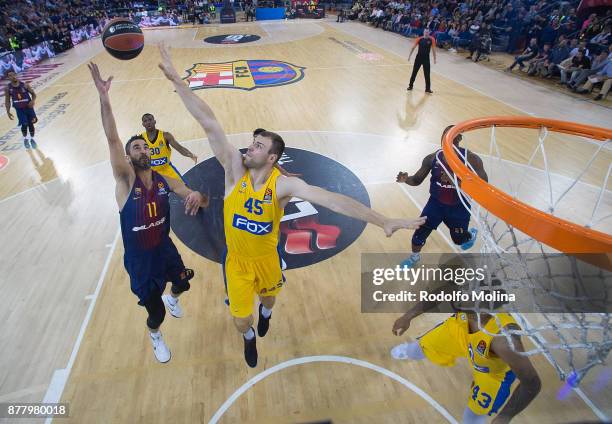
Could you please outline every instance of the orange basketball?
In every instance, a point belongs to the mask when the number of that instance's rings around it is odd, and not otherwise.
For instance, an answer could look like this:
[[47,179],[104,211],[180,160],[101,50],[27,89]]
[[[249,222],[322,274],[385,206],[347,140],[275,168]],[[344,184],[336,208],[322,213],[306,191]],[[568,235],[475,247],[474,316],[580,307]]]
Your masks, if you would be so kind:
[[138,56],[143,49],[144,45],[144,36],[140,28],[131,21],[124,18],[115,18],[108,23],[105,27],[102,34],[102,41],[105,48],[113,57],[122,60],[129,60]]

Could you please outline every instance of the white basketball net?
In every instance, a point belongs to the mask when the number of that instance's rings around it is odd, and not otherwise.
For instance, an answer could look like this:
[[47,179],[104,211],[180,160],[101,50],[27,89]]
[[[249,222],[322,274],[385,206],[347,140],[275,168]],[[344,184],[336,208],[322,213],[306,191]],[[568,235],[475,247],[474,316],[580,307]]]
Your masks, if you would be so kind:
[[[509,341],[512,334],[530,337],[533,346],[525,345],[524,355],[544,354],[553,365],[561,378],[573,386],[577,386],[589,370],[597,365],[604,364],[612,347],[610,315],[606,313],[583,313],[574,311],[575,302],[612,302],[612,273],[591,266],[583,267],[583,263],[570,256],[561,255],[553,249],[523,233],[490,213],[460,188],[458,179],[443,162],[439,161],[457,188],[459,197],[472,216],[472,224],[476,224],[481,242],[480,249],[494,278],[490,275],[485,284],[469,289],[518,291],[531,294],[522,300],[522,311],[529,310],[535,313],[520,313],[511,303],[505,306],[505,311],[513,314],[522,330],[502,330]],[[525,166],[503,159],[496,135],[496,127],[492,126],[488,155],[480,155],[489,178],[489,183],[524,203],[553,215],[609,234],[612,227],[612,197],[606,188],[612,169],[612,141],[600,142],[574,137],[592,144],[595,151],[575,177],[569,178],[552,173],[549,168],[549,158],[546,151],[548,131],[545,127],[540,128],[537,144]],[[580,181],[596,160],[601,161],[602,155],[609,165],[599,187]],[[491,304],[474,305],[473,311],[477,313],[493,309]],[[475,175],[474,169],[456,146],[457,155]],[[582,217],[578,221],[575,215],[577,209]],[[468,148],[464,136],[463,147]],[[539,166],[533,166],[537,157]]]

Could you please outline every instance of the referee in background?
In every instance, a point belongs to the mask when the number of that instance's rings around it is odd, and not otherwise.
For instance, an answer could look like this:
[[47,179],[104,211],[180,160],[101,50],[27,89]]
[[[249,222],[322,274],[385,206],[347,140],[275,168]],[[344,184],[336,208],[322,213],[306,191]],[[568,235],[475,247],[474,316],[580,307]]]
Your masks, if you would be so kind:
[[424,29],[423,36],[417,38],[413,47],[408,57],[409,61],[416,47],[418,46],[418,50],[413,67],[413,69],[409,85],[407,89],[409,91],[413,89],[413,85],[420,67],[423,66],[426,85],[425,93],[432,94],[430,80],[430,63],[429,59],[430,51],[433,55],[434,65],[436,62],[436,50],[435,52],[436,43],[434,38],[430,36],[430,29]]

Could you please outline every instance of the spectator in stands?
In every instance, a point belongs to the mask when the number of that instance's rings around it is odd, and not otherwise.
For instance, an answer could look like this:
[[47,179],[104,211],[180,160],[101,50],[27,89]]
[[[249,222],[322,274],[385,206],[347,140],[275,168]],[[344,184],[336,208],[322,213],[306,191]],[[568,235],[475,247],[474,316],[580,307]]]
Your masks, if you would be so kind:
[[472,21],[469,27],[469,30],[472,36],[472,38],[479,33],[480,29],[480,22],[476,20]]
[[10,55],[5,55],[1,57],[0,58],[0,78],[3,78],[9,71],[13,70],[10,62],[8,56]]
[[521,55],[516,56],[514,62],[505,70],[510,73],[518,63],[520,70],[522,70],[525,66],[524,62],[533,59],[538,53],[539,49],[537,43],[537,39],[532,37],[529,46],[525,48]]
[[611,38],[612,24],[608,23],[601,32],[592,38],[588,44],[588,46],[592,49],[601,51],[605,51],[608,45],[610,45]]
[[590,69],[583,69],[578,75],[575,79],[568,84],[568,88],[577,91],[578,87],[586,82],[589,76],[596,74],[604,69],[607,65],[612,59],[612,46],[610,46],[609,51],[603,51],[593,59]]
[[539,65],[537,72],[540,76],[547,78],[551,78],[554,74],[554,72],[558,70],[557,66],[564,60],[569,57],[570,49],[567,44],[567,40],[562,36],[560,36],[559,43],[553,48],[549,57],[546,61]]
[[[559,68],[561,75],[561,80],[559,84],[563,85],[568,84],[573,80],[577,78],[581,71],[585,69],[590,69],[591,63],[589,59],[586,55],[583,49],[579,49],[576,55],[567,59],[560,64]],[[568,74],[571,76],[569,82],[567,79]]]
[[458,47],[465,47],[469,45],[471,40],[472,35],[468,29],[467,24],[463,24],[459,32],[458,36],[453,39],[453,48],[450,50],[455,52]]
[[535,76],[537,71],[538,67],[549,61],[551,53],[550,44],[544,44],[543,49],[539,51],[537,55],[529,61],[527,74],[530,76]]
[[468,45],[469,55],[465,58],[473,60],[473,56],[476,51],[480,49],[481,43],[481,34],[479,31],[478,33],[472,34],[472,38],[471,38],[469,46]]
[[594,12],[588,16],[588,17],[583,23],[581,27],[581,33],[585,33],[589,28],[593,26],[593,25],[596,21],[597,16]]
[[590,76],[585,84],[581,88],[578,92],[582,94],[590,93],[594,85],[601,82],[603,83],[602,87],[599,94],[593,99],[598,101],[606,98],[612,86],[612,62],[609,61],[605,67],[594,75]]
[[587,47],[587,42],[583,40],[579,42],[578,46],[572,49],[570,53],[570,57],[576,56],[575,55],[579,52],[577,51],[581,50],[584,52],[585,56],[590,57],[590,53],[588,48]]
[[374,15],[372,22],[375,26],[377,29],[382,22],[386,15],[385,11],[381,8],[377,9]]
[[559,32],[559,27],[560,27],[558,18],[557,18],[550,21],[543,29],[540,35],[539,44],[541,47],[545,44],[549,44],[549,46],[554,44],[558,36]]
[[483,56],[490,54],[491,49],[492,39],[489,31],[485,30],[481,31],[480,44],[476,51],[476,56],[473,60],[476,62],[480,61]]
[[448,47],[455,36],[457,36],[459,32],[457,28],[457,24],[454,22],[449,24],[449,26],[445,32],[439,31],[436,36],[436,41],[438,46],[443,47]]
[[250,2],[245,5],[246,18],[247,23],[249,20],[254,21],[255,17],[255,8],[252,2]]
[[349,15],[349,20],[353,20],[358,19],[360,13],[363,9],[363,5],[359,2],[356,2],[351,9],[351,11]]

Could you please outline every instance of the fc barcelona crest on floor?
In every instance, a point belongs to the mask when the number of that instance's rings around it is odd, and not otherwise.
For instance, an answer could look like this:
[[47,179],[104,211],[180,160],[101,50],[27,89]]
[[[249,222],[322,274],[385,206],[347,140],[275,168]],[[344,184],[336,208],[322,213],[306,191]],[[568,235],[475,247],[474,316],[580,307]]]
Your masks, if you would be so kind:
[[197,63],[191,68],[186,71],[190,74],[185,78],[192,90],[208,88],[229,88],[249,90],[265,87],[274,87],[294,83],[303,79],[305,68],[285,62],[273,60],[240,60],[231,62],[215,63]]

